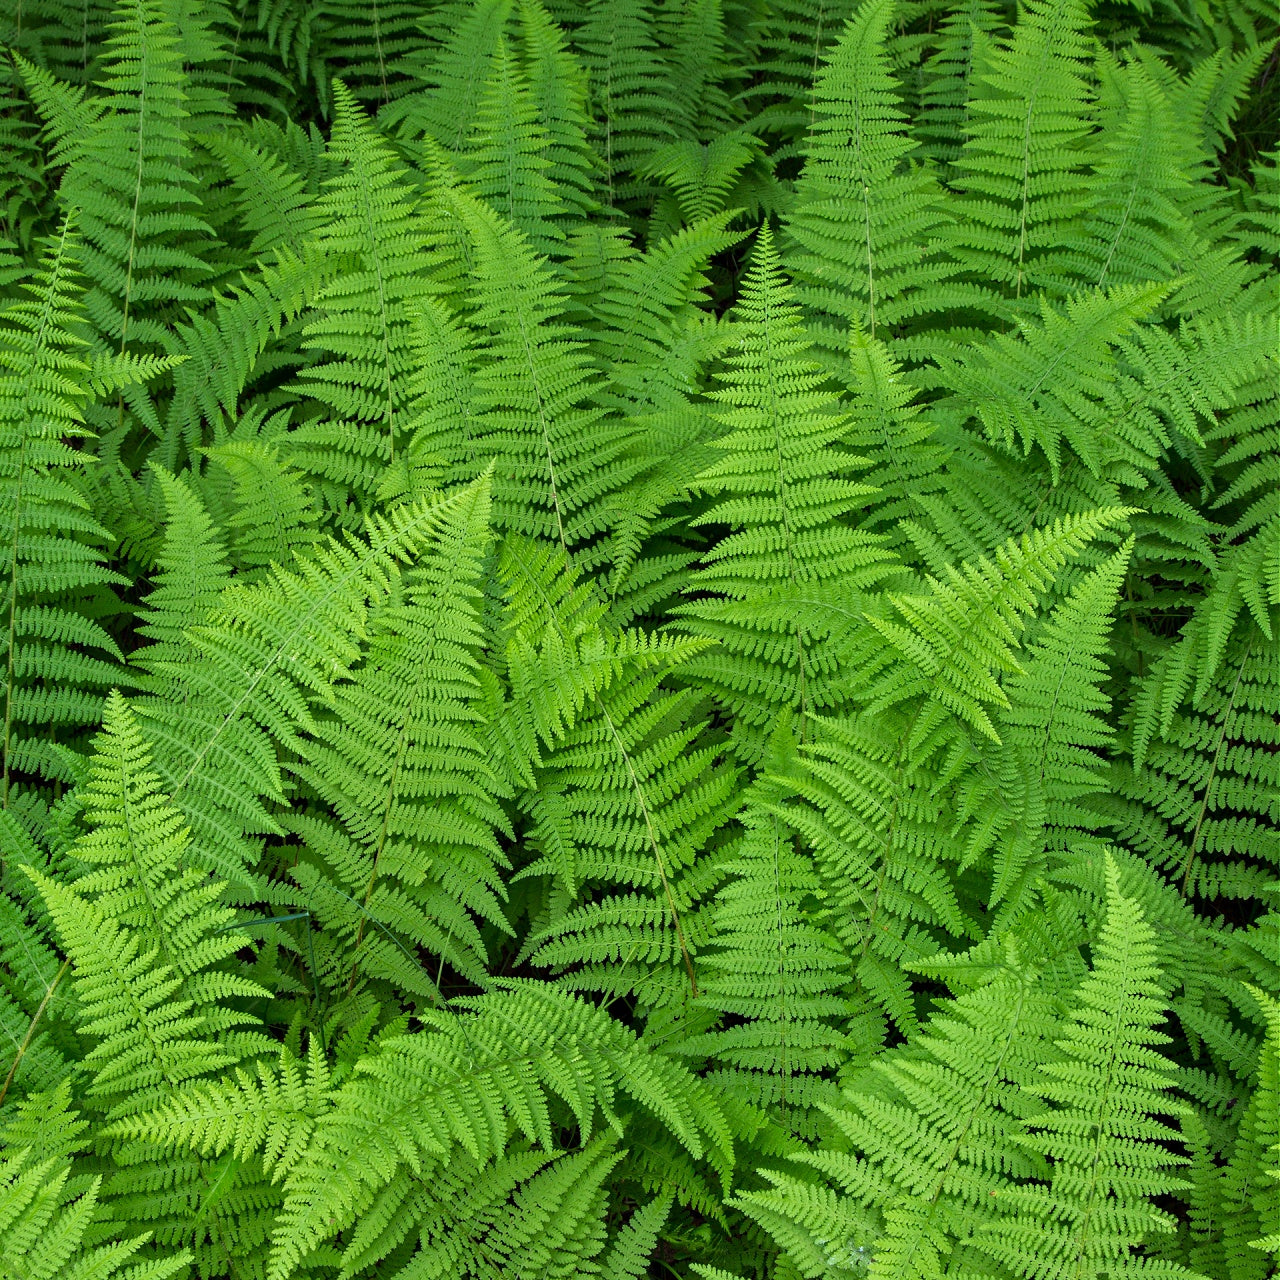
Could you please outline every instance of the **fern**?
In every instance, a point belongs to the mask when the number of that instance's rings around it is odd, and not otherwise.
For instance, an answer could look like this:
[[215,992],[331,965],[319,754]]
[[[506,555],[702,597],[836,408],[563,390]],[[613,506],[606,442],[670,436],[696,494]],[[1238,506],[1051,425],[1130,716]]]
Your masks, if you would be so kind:
[[1268,1232],[1276,1211],[1275,1173],[1271,1165],[1275,1145],[1268,1142],[1274,1132],[1277,1107],[1277,1011],[1275,1001],[1254,987],[1253,993],[1261,1007],[1266,1024],[1266,1039],[1259,1068],[1256,1089],[1250,1099],[1228,1164],[1221,1174],[1222,1229],[1220,1238],[1213,1240],[1214,1258],[1233,1277],[1264,1276],[1269,1265],[1267,1255],[1276,1252],[1275,1233]]
[[[270,1276],[284,1275],[305,1253],[372,1205],[375,1194],[384,1192],[391,1202],[380,1212],[391,1215],[403,1205],[412,1184],[403,1174],[427,1175],[459,1148],[479,1164],[498,1156],[513,1131],[545,1149],[553,1148],[550,1107],[556,1100],[588,1135],[602,1112],[606,1126],[620,1125],[613,1108],[627,1100],[658,1115],[696,1157],[729,1141],[716,1105],[688,1074],[641,1049],[624,1029],[570,997],[555,997],[531,985],[510,988],[499,1006],[491,996],[469,1001],[470,1011],[433,1016],[431,1033],[388,1041],[381,1052],[363,1061],[358,1077],[335,1098],[306,1153],[285,1182],[285,1210],[274,1246]],[[690,1108],[690,1089],[704,1107],[701,1117]]]
[[[1024,1091],[1052,1050],[1050,1040],[1058,1026],[1054,1002],[1011,938],[984,969],[986,984],[976,990],[956,979],[957,996],[942,1005],[910,1045],[885,1055],[853,1077],[838,1104],[823,1106],[832,1121],[831,1137],[816,1150],[794,1157],[801,1165],[817,1170],[840,1191],[833,1212],[854,1233],[840,1240],[815,1239],[804,1206],[806,1187],[801,1174],[772,1175],[773,1189],[743,1196],[745,1210],[782,1239],[782,1224],[788,1222],[789,1252],[799,1260],[814,1253],[864,1259],[877,1273],[901,1277],[931,1277],[971,1259],[970,1241],[996,1218],[995,1197],[1020,1182],[1044,1173],[1044,1163],[1025,1149],[1024,1122],[1037,1116],[1043,1107]],[[869,1209],[879,1229],[870,1232]]]
[[220,1005],[227,997],[259,993],[255,984],[213,970],[238,948],[236,936],[217,932],[232,914],[215,903],[221,887],[181,865],[188,840],[179,815],[163,801],[146,742],[119,695],[109,708],[104,743],[89,784],[88,811],[99,827],[78,853],[97,867],[71,888],[31,871],[72,959],[84,1031],[99,1038],[85,1060],[95,1075],[88,1094],[108,1100],[109,1119],[152,1106],[183,1082],[234,1063],[240,1056],[221,1033],[245,1020]]
[[512,14],[512,0],[485,0],[473,5],[460,4],[450,5],[452,21],[441,24],[439,44],[428,47],[427,63],[417,76],[427,87],[406,95],[384,109],[382,118],[407,140],[429,137],[450,151],[460,150],[474,125],[476,109],[487,77],[486,69]]
[[494,501],[496,527],[552,540],[568,551],[605,532],[611,523],[610,498],[633,476],[635,464],[625,455],[632,430],[588,404],[592,373],[581,346],[561,319],[564,307],[547,267],[536,259],[524,237],[481,205],[464,204],[462,213],[474,250],[474,310],[469,319],[479,338],[473,397],[478,428],[472,443],[473,455],[495,458]]
[[963,146],[953,166],[951,182],[964,197],[957,210],[961,217],[947,237],[959,265],[1002,286],[1017,299],[1035,288],[1052,289],[1062,269],[1055,263],[1063,232],[1080,212],[1084,202],[1083,140],[1087,132],[1086,14],[1078,0],[1028,0],[1010,37],[991,42],[977,86],[971,87]]
[[1099,749],[1112,745],[1115,737],[1105,718],[1111,702],[1103,688],[1109,633],[1132,548],[1132,540],[1085,578],[1056,609],[1028,650],[1024,671],[1008,683],[1010,706],[999,726],[1008,746],[1004,786],[1010,799],[1024,786],[1018,832],[1008,832],[997,851],[992,900],[1018,900],[1015,885],[1035,877],[1046,849],[1070,856],[1100,824],[1088,800],[1107,789]]
[[316,725],[315,740],[295,772],[324,803],[326,813],[294,816],[289,825],[307,844],[293,874],[335,943],[342,937],[347,955],[330,961],[349,987],[357,973],[392,980],[397,989],[435,1000],[437,991],[409,948],[423,948],[440,956],[473,981],[483,982],[487,948],[468,912],[505,932],[499,869],[506,861],[494,835],[508,824],[496,801],[503,783],[487,763],[477,707],[481,695],[476,657],[479,634],[474,599],[487,530],[488,477],[439,506],[436,525],[424,537],[416,566],[374,617],[358,675],[336,693],[331,718]]
[[784,141],[779,153],[785,157],[814,119],[807,102],[812,81],[823,55],[838,38],[854,7],[845,0],[780,0],[753,13],[754,21],[749,29],[750,70],[753,82],[742,93],[746,102],[757,109],[754,126],[779,135]]
[[[828,642],[833,628],[820,603],[811,617],[806,610],[810,593],[820,601],[827,583],[838,579],[843,590],[869,585],[887,572],[888,558],[875,538],[850,529],[843,521],[867,490],[845,477],[859,462],[835,447],[843,425],[832,398],[822,393],[819,366],[811,359],[798,311],[781,274],[771,236],[763,231],[742,301],[740,353],[729,360],[722,387],[714,393],[728,434],[716,441],[725,456],[699,479],[703,488],[730,495],[700,519],[727,525],[735,531],[718,544],[691,581],[699,593],[716,592],[720,599],[681,607],[689,631],[720,641],[720,649],[689,668],[730,706],[743,733],[758,735],[781,709],[794,709],[803,717],[835,706],[836,652]],[[747,737],[743,748],[749,757],[759,749]]]
[[263,798],[284,799],[278,748],[296,748],[299,729],[312,726],[311,699],[321,700],[359,654],[352,637],[363,624],[371,598],[381,598],[398,561],[414,553],[434,525],[433,504],[424,501],[373,522],[368,540],[350,537],[321,546],[293,570],[276,568],[254,585],[229,584],[208,622],[189,630],[182,645],[141,651],[136,660],[147,672],[138,709],[157,748],[157,768],[201,840],[201,857],[230,880],[242,880],[255,857],[251,838],[279,829],[263,805]]
[[91,123],[56,100],[47,123],[70,159],[59,193],[65,208],[77,208],[85,244],[83,269],[92,284],[85,300],[86,314],[104,344],[122,353],[131,346],[145,353],[163,345],[166,322],[178,318],[178,307],[202,302],[210,271],[199,248],[209,229],[200,212],[187,125],[187,88],[178,31],[159,0],[119,0],[107,45],[108,61],[100,84],[104,101],[94,104]]
[[558,222],[566,212],[550,177],[549,136],[540,126],[535,102],[522,74],[512,61],[504,41],[500,41],[493,62],[493,68],[478,105],[473,140],[473,159],[465,174],[476,194],[524,234],[535,252],[545,255],[553,252],[565,234]]
[[1131,63],[1123,69],[1123,104],[1115,122],[1107,127],[1108,145],[1097,163],[1095,185],[1097,203],[1083,230],[1081,281],[1098,287],[1115,283],[1172,279],[1191,255],[1190,230],[1185,212],[1186,166],[1178,163],[1180,145],[1174,112],[1166,94],[1141,63]]
[[787,260],[799,283],[799,300],[815,313],[823,346],[839,349],[847,326],[854,321],[875,338],[877,326],[893,328],[920,311],[927,296],[935,307],[947,295],[943,283],[952,269],[936,246],[947,217],[936,182],[927,169],[908,163],[916,147],[906,133],[885,46],[894,6],[887,2],[861,6],[834,47],[814,87],[813,122],[787,232],[799,247]]
[[942,21],[932,39],[935,48],[922,67],[921,107],[916,127],[921,139],[936,158],[948,164],[953,163],[958,156],[970,122],[970,104],[976,96],[977,78],[985,69],[990,40],[1003,23],[1000,7],[986,0],[970,0],[969,4],[953,8]]
[[[1004,1212],[1016,1214],[1021,1221],[995,1225],[980,1234],[977,1242],[1006,1264],[1036,1276],[1060,1274],[1065,1265],[1081,1275],[1141,1273],[1147,1269],[1130,1251],[1150,1234],[1171,1226],[1150,1200],[1180,1185],[1170,1169],[1183,1161],[1170,1155],[1166,1144],[1177,1141],[1177,1131],[1157,1116],[1178,1114],[1180,1108],[1166,1096],[1171,1073],[1157,1047],[1169,1039],[1156,1029],[1164,1014],[1152,933],[1135,902],[1120,895],[1117,870],[1108,865],[1107,909],[1091,974],[1079,987],[1073,1013],[1058,1044],[1065,1057],[1042,1068],[1043,1080],[1030,1091],[1054,1105],[1051,1111],[1033,1120],[1031,1150],[1054,1159],[1054,1175],[1047,1189],[1012,1188],[998,1196]],[[1182,1268],[1165,1264],[1168,1275],[1190,1275]]]
[[147,1239],[145,1235],[129,1240],[96,1245],[84,1244],[84,1237],[104,1216],[98,1204],[100,1178],[86,1187],[68,1179],[69,1168],[55,1160],[34,1159],[27,1149],[0,1156],[0,1237],[4,1250],[3,1274],[22,1280],[87,1280],[91,1278],[117,1276],[124,1280],[162,1280],[183,1273],[190,1260],[190,1255],[130,1262]]
[[606,204],[611,206],[643,191],[642,185],[624,180],[656,147],[672,139],[676,131],[673,119],[678,110],[671,73],[657,54],[651,7],[646,0],[625,0],[620,4],[591,0],[586,17],[574,38],[588,76],[595,126],[595,144],[603,164]]
[[[841,1065],[853,1048],[852,1035],[839,1027],[857,1007],[843,992],[849,976],[846,956],[824,918],[823,885],[772,791],[777,787],[758,782],[743,817],[745,832],[732,860],[723,866],[726,883],[717,896],[712,947],[701,962],[704,973],[702,1004],[717,1011],[729,1025],[686,1041],[680,1052],[703,1055],[720,1065],[713,1079],[723,1088],[766,1108],[776,1108],[793,1127],[825,1094],[823,1074]],[[786,769],[786,752],[794,747],[781,732],[771,745],[777,768]]]
[[1111,792],[1103,806],[1125,842],[1167,874],[1182,891],[1206,897],[1250,897],[1269,883],[1278,854],[1274,815],[1274,720],[1266,713],[1275,700],[1275,643],[1253,625],[1239,627],[1228,637],[1222,663],[1189,699],[1167,696],[1184,682],[1167,678],[1179,668],[1187,640],[1153,671],[1139,695],[1130,759],[1117,760]]
[[[719,760],[719,739],[708,730],[705,706],[695,693],[663,691],[660,681],[670,669],[685,665],[700,645],[634,632],[617,635],[601,623],[602,609],[550,553],[513,539],[507,542],[501,571],[509,594],[507,672],[518,701],[511,735],[523,748],[516,763],[531,762],[535,787],[525,802],[531,817],[530,844],[539,856],[520,872],[520,877],[545,876],[553,882],[545,914],[526,944],[535,964],[579,967],[566,979],[571,987],[639,991],[642,1004],[653,1005],[686,975],[691,995],[698,994],[694,957],[698,940],[686,918],[702,893],[705,876],[693,875],[699,855],[736,808],[734,773]],[[590,887],[607,892],[578,906]]]
[[415,258],[426,246],[390,149],[379,140],[345,86],[335,85],[335,126],[330,145],[343,170],[332,182],[319,211],[325,219],[317,249],[329,255],[355,255],[358,265],[314,299],[320,315],[307,326],[305,346],[327,352],[331,358],[303,370],[299,390],[330,409],[330,417],[290,433],[290,451],[300,464],[330,482],[330,503],[339,510],[352,496],[363,508],[377,488],[383,468],[395,461],[408,394],[412,308],[425,289]]
[[7,532],[5,569],[6,663],[3,789],[6,804],[14,771],[66,776],[39,738],[97,723],[105,691],[121,677],[119,645],[101,621],[113,612],[112,587],[127,581],[105,563],[109,534],[94,517],[86,500],[82,461],[74,445],[90,434],[84,424],[85,408],[97,394],[139,381],[166,366],[163,361],[114,359],[91,363],[84,359],[89,344],[82,312],[76,238],[66,221],[22,298],[0,311],[0,431],[4,459],[2,511]]
[[594,208],[591,193],[593,177],[598,162],[587,141],[591,126],[587,105],[587,74],[570,51],[564,34],[537,0],[525,0],[520,10],[526,73],[537,119],[547,136],[548,176],[554,191],[572,214],[586,214]]
[[1276,506],[1276,13],[1260,0],[903,0],[14,0],[0,10],[0,510],[5,522],[5,729],[0,791],[0,1274],[26,1280],[466,1280],[696,1276],[708,1280],[1055,1280],[1131,1276],[1261,1280],[1276,1268],[1280,518]]

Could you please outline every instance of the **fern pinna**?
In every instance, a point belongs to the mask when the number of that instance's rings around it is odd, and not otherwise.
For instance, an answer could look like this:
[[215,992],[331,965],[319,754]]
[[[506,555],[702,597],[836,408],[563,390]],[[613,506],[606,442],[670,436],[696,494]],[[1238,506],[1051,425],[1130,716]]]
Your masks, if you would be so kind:
[[0,498],[4,720],[0,770],[0,1280],[1121,1280],[1266,1280],[1280,1256],[1280,518],[1277,502],[1277,13],[1265,0],[373,0],[23,0],[0,11]]

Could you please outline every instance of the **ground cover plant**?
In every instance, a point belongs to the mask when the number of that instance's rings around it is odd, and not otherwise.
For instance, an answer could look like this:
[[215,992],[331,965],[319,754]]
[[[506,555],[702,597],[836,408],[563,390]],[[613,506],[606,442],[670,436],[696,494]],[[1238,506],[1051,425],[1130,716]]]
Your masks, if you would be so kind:
[[1265,1280],[1280,1257],[1280,448],[1277,432],[1277,9],[1265,0],[238,0],[6,0],[0,34],[0,511],[4,723],[0,780],[0,1276],[7,1280],[492,1280],[496,1278]]

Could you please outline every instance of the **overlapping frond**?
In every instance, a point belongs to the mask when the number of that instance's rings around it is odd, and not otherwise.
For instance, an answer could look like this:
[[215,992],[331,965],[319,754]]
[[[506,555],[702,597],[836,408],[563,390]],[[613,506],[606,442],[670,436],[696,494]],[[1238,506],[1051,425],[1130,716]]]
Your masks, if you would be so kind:
[[225,930],[234,913],[216,903],[223,886],[184,864],[189,838],[179,813],[165,801],[160,780],[151,769],[150,750],[124,700],[114,694],[87,788],[86,807],[97,828],[77,850],[91,870],[71,887],[30,870],[73,966],[82,1033],[97,1039],[83,1061],[94,1075],[88,1092],[112,1119],[167,1101],[180,1084],[235,1064],[246,1050],[228,1030],[252,1020],[222,1004],[230,997],[260,994],[258,984],[218,970],[244,940]]
[[419,948],[444,959],[473,981],[483,982],[487,947],[472,917],[506,933],[499,868],[507,863],[495,833],[510,830],[498,801],[504,790],[503,774],[488,763],[480,718],[478,580],[488,534],[489,485],[488,476],[438,504],[433,525],[421,538],[414,565],[386,603],[374,610],[358,670],[338,690],[295,771],[322,803],[313,812],[296,815],[289,824],[306,845],[292,873],[331,938],[332,965],[348,985],[358,974],[392,981],[399,990],[436,1000],[435,985],[414,954]]
[[[1005,1264],[1035,1278],[1061,1275],[1066,1266],[1083,1275],[1144,1275],[1152,1266],[1131,1251],[1152,1234],[1170,1230],[1172,1225],[1152,1201],[1181,1187],[1174,1170],[1186,1160],[1170,1150],[1180,1134],[1164,1117],[1176,1117],[1183,1108],[1169,1096],[1170,1065],[1158,1048],[1170,1039],[1158,1029],[1165,1014],[1153,933],[1136,903],[1120,894],[1117,868],[1108,866],[1107,908],[1091,971],[1075,995],[1072,1012],[1057,1042],[1063,1059],[1045,1063],[1031,1093],[1049,1103],[1052,1109],[1030,1118],[1030,1152],[1054,1160],[1050,1185],[1002,1188],[996,1200],[1008,1220],[991,1224],[977,1235],[977,1244]],[[1162,1275],[1188,1278],[1195,1274],[1173,1263],[1157,1264]]]
[[526,238],[480,203],[460,206],[474,254],[470,323],[477,336],[472,396],[477,423],[473,446],[476,458],[494,458],[494,519],[496,528],[549,539],[569,551],[607,531],[611,522],[611,501],[638,466],[627,454],[634,430],[590,403],[594,380],[584,345],[562,318],[567,307],[546,264],[535,256]]
[[171,797],[193,826],[200,862],[230,880],[242,882],[255,862],[254,838],[279,829],[262,802],[285,799],[279,750],[299,750],[299,733],[314,728],[313,706],[325,699],[360,655],[355,638],[363,628],[370,605],[385,598],[395,582],[397,564],[415,555],[437,526],[437,511],[428,499],[371,520],[366,538],[349,535],[321,545],[291,568],[272,567],[257,583],[226,586],[210,619],[187,630],[183,644],[144,649],[133,659],[147,674],[138,680],[146,693],[135,705],[156,751],[155,764]]
[[425,1015],[427,1028],[420,1034],[392,1039],[358,1063],[356,1075],[337,1094],[285,1184],[285,1209],[274,1243],[269,1276],[285,1277],[306,1255],[380,1201],[379,1214],[385,1222],[404,1206],[416,1183],[459,1157],[484,1165],[500,1156],[513,1136],[549,1153],[556,1147],[551,1117],[560,1110],[587,1138],[598,1127],[620,1129],[619,1113],[635,1108],[655,1115],[695,1157],[729,1155],[730,1141],[725,1121],[711,1094],[683,1069],[644,1049],[624,1027],[574,997],[555,994],[535,984],[514,983],[497,994],[466,1000],[460,1010]]
[[62,137],[70,162],[59,192],[64,208],[76,210],[85,244],[82,269],[91,284],[85,300],[86,314],[101,341],[113,350],[153,351],[164,342],[165,324],[180,317],[180,307],[201,303],[210,271],[201,248],[210,228],[202,216],[187,127],[187,83],[179,32],[163,0],[121,0],[115,7],[99,89],[103,100],[94,104],[92,119],[68,117],[59,110],[72,99],[50,100],[56,113],[48,123]]
[[694,690],[662,687],[668,672],[686,668],[699,642],[611,629],[587,584],[577,584],[554,551],[509,537],[500,570],[509,596],[507,667],[515,700],[513,736],[532,765],[529,791],[522,803],[531,817],[530,841],[535,857],[518,876],[544,878],[547,899],[526,945],[533,962],[567,972],[562,981],[574,988],[640,992],[643,1003],[652,1005],[673,988],[696,994],[694,909],[708,886],[697,864],[737,806],[734,771],[721,758],[721,739],[710,730],[705,700]]

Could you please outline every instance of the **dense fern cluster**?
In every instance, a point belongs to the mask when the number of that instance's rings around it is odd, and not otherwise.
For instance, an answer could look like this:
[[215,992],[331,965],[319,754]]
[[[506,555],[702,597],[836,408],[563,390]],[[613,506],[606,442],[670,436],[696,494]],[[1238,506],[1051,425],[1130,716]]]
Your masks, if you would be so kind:
[[45,0],[0,4],[0,672],[0,1277],[4,1280],[747,1280],[1265,1280],[1280,1260],[1280,411],[1277,395],[1277,16],[1273,0]]

